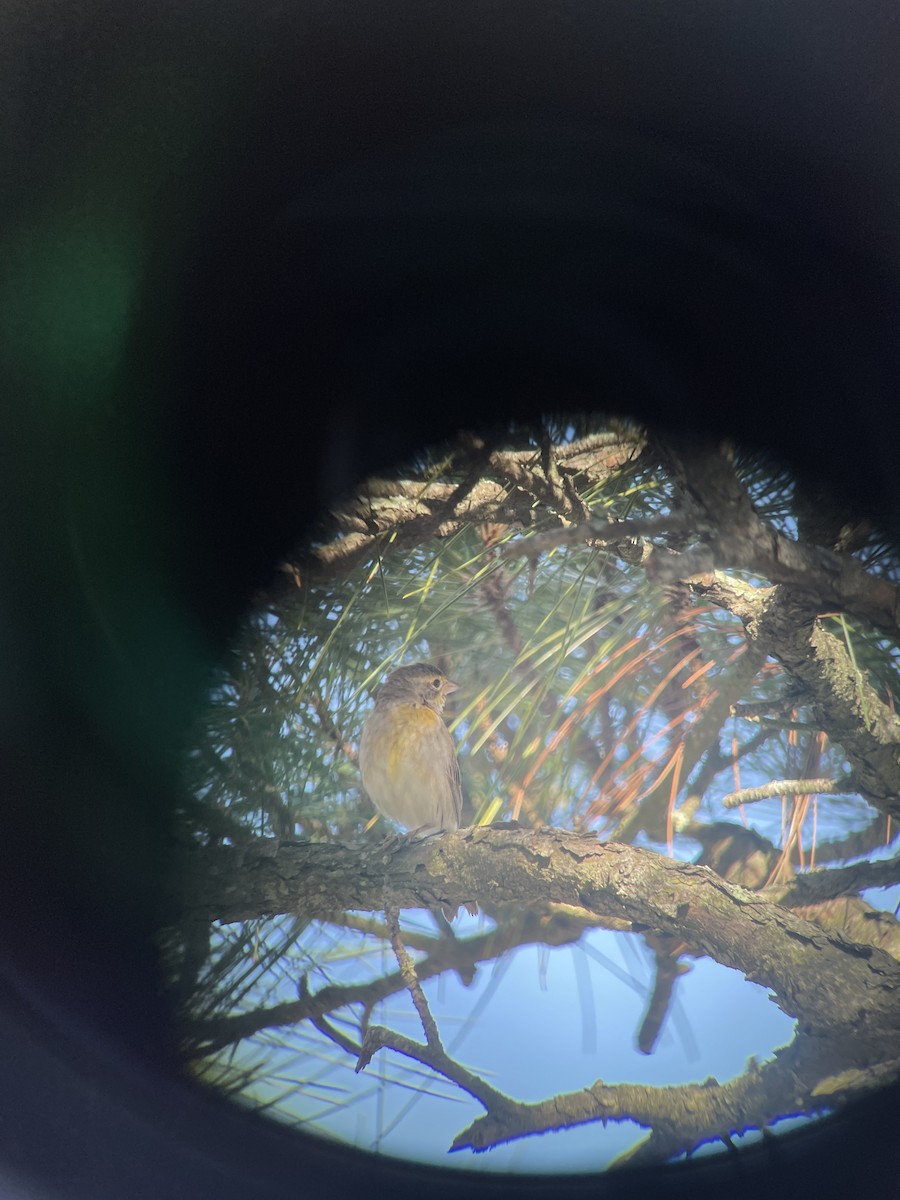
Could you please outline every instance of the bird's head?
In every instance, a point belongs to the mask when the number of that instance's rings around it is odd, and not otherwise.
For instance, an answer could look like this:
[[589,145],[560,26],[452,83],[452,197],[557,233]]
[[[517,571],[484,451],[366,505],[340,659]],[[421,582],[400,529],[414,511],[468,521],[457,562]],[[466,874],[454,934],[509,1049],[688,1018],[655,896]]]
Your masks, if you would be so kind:
[[425,706],[439,712],[443,711],[447,696],[458,689],[459,685],[453,681],[439,668],[427,663],[418,663],[396,669],[387,679],[379,692],[378,699],[400,699]]

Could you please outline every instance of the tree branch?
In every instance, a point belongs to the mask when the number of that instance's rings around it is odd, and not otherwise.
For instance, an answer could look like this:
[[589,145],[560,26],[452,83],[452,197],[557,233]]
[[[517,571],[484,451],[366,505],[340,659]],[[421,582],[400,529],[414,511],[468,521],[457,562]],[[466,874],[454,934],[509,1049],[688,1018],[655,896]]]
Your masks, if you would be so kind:
[[[558,1095],[537,1103],[521,1104],[504,1097],[498,1112],[490,1109],[454,1139],[452,1150],[470,1149],[479,1152],[516,1139],[587,1123],[629,1120],[652,1130],[651,1136],[617,1161],[616,1166],[663,1160],[694,1149],[704,1142],[766,1127],[778,1118],[833,1107],[843,1081],[864,1091],[876,1088],[895,1067],[894,1062],[880,1063],[873,1069],[850,1069],[830,1077],[826,1074],[831,1056],[826,1044],[800,1034],[789,1047],[776,1051],[774,1060],[760,1068],[752,1059],[745,1073],[724,1085],[712,1078],[701,1084],[657,1087],[635,1084],[607,1084],[600,1078],[584,1090]],[[831,1079],[838,1085],[833,1091],[827,1086]]]
[[786,584],[808,596],[818,611],[836,607],[894,635],[900,632],[900,589],[890,581],[870,574],[853,556],[791,539],[759,518],[727,455],[718,446],[669,434],[657,444],[684,494],[694,503],[705,527],[704,533],[717,567],[742,569],[761,574],[775,584]]
[[740,617],[748,634],[762,652],[775,657],[804,689],[817,720],[833,742],[841,746],[849,761],[856,786],[868,800],[886,814],[900,818],[900,718],[878,696],[865,677],[855,668],[843,645],[817,622],[809,601],[782,587],[759,590],[717,572],[712,578],[692,581],[693,590]]
[[[518,920],[507,921],[490,932],[470,938],[428,937],[404,930],[404,941],[427,956],[417,964],[416,971],[420,982],[434,978],[449,970],[457,972],[462,979],[471,979],[479,963],[493,961],[511,950],[523,945],[562,946],[577,942],[587,924],[593,924],[592,914],[571,911],[545,919],[539,915],[523,912]],[[191,1052],[208,1054],[267,1029],[293,1025],[309,1019],[314,1025],[326,1014],[350,1005],[359,1005],[368,1008],[402,990],[405,983],[400,971],[364,983],[354,984],[328,984],[311,994],[306,977],[301,978],[299,999],[228,1016],[215,1017],[190,1022]],[[346,925],[385,939],[390,936],[387,926],[377,922],[364,922],[347,913]]]
[[[570,482],[577,475],[586,486],[600,482],[637,458],[643,447],[643,438],[636,433],[595,435],[552,447],[550,476],[541,471],[539,454],[534,449],[489,451],[479,439],[472,439],[454,455],[454,470],[465,472],[460,484],[423,476],[401,479],[369,479],[331,513],[340,535],[315,546],[306,563],[298,564],[300,580],[322,581],[337,578],[373,556],[385,534],[395,534],[395,548],[411,548],[432,537],[447,537],[467,525],[489,522],[522,527],[532,524],[534,502],[568,519],[582,519],[585,510]],[[285,571],[297,578],[297,570],[293,564],[285,564]]]
[[854,945],[741,888],[730,885],[707,868],[666,859],[656,853],[617,844],[599,845],[593,838],[550,829],[524,830],[473,828],[404,847],[387,858],[381,851],[326,844],[280,843],[242,848],[198,847],[186,853],[171,891],[173,905],[185,914],[232,921],[290,912],[313,916],[338,906],[372,910],[380,907],[386,880],[397,905],[412,908],[461,903],[474,897],[487,906],[559,903],[580,906],[597,915],[630,920],[633,931],[650,929],[682,938],[695,954],[710,956],[776,993],[779,1005],[790,1015],[802,1015],[806,1028],[834,1035],[842,1028],[852,1028],[856,1039],[896,1037],[900,1029],[900,967],[886,953]]
[[832,794],[848,790],[849,781],[826,778],[814,779],[790,779],[774,780],[757,787],[742,788],[723,797],[721,803],[727,809],[736,808],[743,804],[753,803],[769,798],[780,796],[820,794]]
[[811,904],[843,896],[854,895],[866,889],[888,887],[900,882],[900,856],[888,860],[873,862],[864,862],[842,867],[819,869],[797,876],[788,884],[764,890],[766,894],[775,902],[793,907]]

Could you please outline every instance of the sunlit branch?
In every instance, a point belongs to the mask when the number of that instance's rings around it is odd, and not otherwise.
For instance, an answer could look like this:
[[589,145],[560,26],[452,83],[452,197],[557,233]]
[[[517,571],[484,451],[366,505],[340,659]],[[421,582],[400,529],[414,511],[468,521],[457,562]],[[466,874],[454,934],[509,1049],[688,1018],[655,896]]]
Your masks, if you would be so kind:
[[507,558],[532,558],[562,547],[586,544],[610,546],[617,550],[621,547],[623,557],[628,561],[639,561],[650,554],[650,547],[641,548],[637,543],[644,538],[660,537],[674,533],[681,534],[695,532],[695,525],[676,513],[664,516],[612,521],[606,518],[594,518],[579,525],[525,535],[516,539],[502,549],[501,554]]
[[301,586],[311,579],[332,579],[345,574],[372,556],[385,534],[396,534],[395,546],[408,549],[434,536],[446,537],[467,525],[492,522],[521,527],[531,524],[535,502],[566,519],[583,519],[587,511],[569,476],[574,474],[595,484],[637,459],[643,446],[643,436],[634,431],[627,434],[604,434],[552,447],[552,466],[546,474],[536,451],[491,450],[479,439],[467,434],[453,458],[453,471],[465,473],[457,485],[443,479],[421,478],[366,481],[350,499],[335,507],[332,514],[342,536],[315,547],[305,562],[285,563],[283,570]]
[[815,778],[817,779],[792,779],[774,780],[758,787],[750,787],[737,790],[723,797],[721,803],[727,809],[738,807],[742,804],[752,803],[776,796],[805,795],[824,793],[831,794],[853,790],[848,779]]

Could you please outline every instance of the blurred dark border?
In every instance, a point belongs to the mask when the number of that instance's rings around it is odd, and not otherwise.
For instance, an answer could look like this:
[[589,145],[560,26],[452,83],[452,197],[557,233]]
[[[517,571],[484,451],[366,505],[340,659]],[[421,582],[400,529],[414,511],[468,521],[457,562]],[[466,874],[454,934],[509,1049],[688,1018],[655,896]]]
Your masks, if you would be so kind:
[[360,477],[460,428],[591,406],[766,446],[831,484],[847,503],[896,532],[900,126],[897,19],[890,3],[577,3],[570,0],[465,3],[126,3],[36,1],[0,16],[0,68],[6,88],[0,270],[5,388],[2,655],[3,805],[0,1179],[5,1196],[266,1196],[447,1193],[627,1195],[639,1187],[661,1196],[890,1194],[896,1090],[802,1134],[683,1171],[627,1179],[508,1180],[413,1169],[290,1135],[179,1082],[153,948],[182,748],[206,677],[240,613],[320,506]]

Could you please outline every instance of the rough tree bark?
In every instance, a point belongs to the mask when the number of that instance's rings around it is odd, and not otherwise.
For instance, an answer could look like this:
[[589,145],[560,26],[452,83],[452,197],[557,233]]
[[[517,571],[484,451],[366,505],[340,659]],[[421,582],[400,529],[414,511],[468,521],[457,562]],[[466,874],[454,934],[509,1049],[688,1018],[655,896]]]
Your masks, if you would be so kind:
[[[457,1136],[452,1149],[484,1149],[515,1138],[592,1121],[633,1119],[653,1130],[634,1160],[687,1151],[706,1139],[769,1123],[789,1112],[812,1112],[879,1085],[900,1071],[900,962],[881,949],[856,943],[789,911],[785,889],[776,893],[781,904],[727,882],[709,868],[673,861],[654,852],[551,829],[533,830],[499,827],[466,829],[386,854],[381,848],[255,840],[242,846],[183,849],[168,891],[172,911],[181,921],[239,921],[283,914],[328,918],[347,909],[368,910],[458,904],[474,896],[505,932],[494,938],[438,942],[414,971],[418,984],[445,969],[464,970],[536,935],[537,916],[545,916],[540,941],[560,945],[594,926],[653,933],[690,956],[709,956],[771,990],[774,1000],[799,1023],[794,1041],[763,1068],[751,1063],[745,1075],[726,1084],[659,1088],[594,1083],[583,1091],[533,1104],[518,1103],[449,1057],[433,1029],[423,1045],[383,1027],[370,1027],[362,1045],[340,1041],[364,1065],[382,1048],[418,1060],[457,1084],[485,1106],[485,1115]],[[292,1003],[194,1025],[194,1051],[210,1052],[262,1030],[307,1020],[327,1030],[327,1015],[349,1003],[370,1004],[410,985],[402,972],[361,988],[326,988]],[[528,933],[503,919],[504,911],[530,914]],[[900,879],[897,861],[879,874]]]

